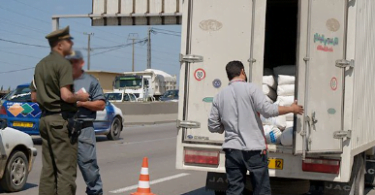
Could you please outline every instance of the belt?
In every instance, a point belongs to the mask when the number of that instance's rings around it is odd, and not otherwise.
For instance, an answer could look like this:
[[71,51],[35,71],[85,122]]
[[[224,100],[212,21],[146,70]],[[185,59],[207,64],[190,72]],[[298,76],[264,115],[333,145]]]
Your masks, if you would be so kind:
[[61,114],[61,112],[52,112],[44,110],[43,110],[41,115],[44,116],[53,115],[57,114]]
[[91,121],[86,121],[82,123],[82,129],[90,127],[93,127],[93,122]]
[[75,113],[76,112],[68,112],[64,111],[56,112],[52,112],[45,110],[43,110],[41,114],[42,118],[44,116],[55,115],[60,114],[63,118],[67,119],[65,118],[70,118],[74,117]]

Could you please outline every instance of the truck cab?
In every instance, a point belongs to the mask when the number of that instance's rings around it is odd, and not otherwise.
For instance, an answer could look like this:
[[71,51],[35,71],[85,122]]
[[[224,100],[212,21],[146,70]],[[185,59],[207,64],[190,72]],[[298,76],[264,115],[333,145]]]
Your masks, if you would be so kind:
[[127,93],[136,95],[137,101],[141,101],[151,99],[153,96],[153,90],[150,85],[151,81],[151,76],[147,75],[129,75],[125,74],[127,75],[121,75],[116,77],[113,83],[113,89],[116,90],[121,90]]

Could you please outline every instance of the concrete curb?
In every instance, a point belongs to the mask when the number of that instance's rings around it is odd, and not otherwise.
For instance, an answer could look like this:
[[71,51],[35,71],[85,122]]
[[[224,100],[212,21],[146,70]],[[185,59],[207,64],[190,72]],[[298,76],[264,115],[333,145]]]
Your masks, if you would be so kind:
[[127,126],[142,125],[148,125],[161,124],[172,123],[176,123],[177,120],[167,120],[165,121],[161,121],[145,122],[127,122],[129,123],[125,122],[124,124],[125,128]]

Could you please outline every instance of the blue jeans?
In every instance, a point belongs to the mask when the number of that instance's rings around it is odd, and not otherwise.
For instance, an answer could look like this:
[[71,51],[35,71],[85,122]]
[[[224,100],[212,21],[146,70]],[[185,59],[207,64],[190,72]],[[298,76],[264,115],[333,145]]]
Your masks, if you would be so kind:
[[226,192],[227,195],[243,195],[246,183],[246,174],[249,169],[250,172],[250,178],[253,190],[253,195],[271,195],[271,190],[268,169],[267,156],[260,151],[244,151],[232,149],[225,149],[226,159],[225,163],[226,171],[228,182],[228,188]]
[[82,129],[81,133],[78,139],[78,165],[86,184],[86,195],[103,195],[102,182],[99,172],[99,168],[97,163],[96,152],[96,141],[95,132],[93,127],[89,127]]

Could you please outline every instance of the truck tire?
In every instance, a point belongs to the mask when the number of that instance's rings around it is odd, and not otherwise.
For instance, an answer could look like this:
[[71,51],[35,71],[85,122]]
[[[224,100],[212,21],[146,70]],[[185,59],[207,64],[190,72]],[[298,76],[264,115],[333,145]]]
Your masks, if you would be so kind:
[[3,177],[0,182],[0,184],[3,190],[7,192],[15,192],[19,191],[23,189],[26,183],[28,176],[28,167],[29,167],[27,158],[25,153],[21,151],[14,151],[11,155],[6,165]]
[[272,194],[289,195],[298,195],[307,193],[310,189],[310,181],[308,180],[293,179],[279,178],[270,178],[270,183],[272,191]]
[[351,184],[351,188],[350,195],[364,195],[365,181],[365,172],[366,166],[365,155],[366,154],[362,153],[355,156],[355,161],[353,166],[352,177],[354,177],[352,182]]
[[366,167],[364,153],[360,154],[359,154],[354,157],[353,167],[352,169],[350,181],[345,183],[331,182],[325,182],[324,185],[324,194],[327,195],[364,195],[365,185],[365,169]]
[[110,131],[107,135],[107,138],[110,140],[118,140],[120,138],[120,134],[122,129],[121,128],[122,126],[120,117],[115,117],[113,121],[112,122],[111,126]]
[[215,195],[226,195],[226,192],[224,191],[215,191]]

